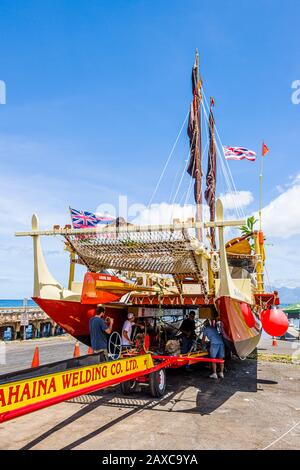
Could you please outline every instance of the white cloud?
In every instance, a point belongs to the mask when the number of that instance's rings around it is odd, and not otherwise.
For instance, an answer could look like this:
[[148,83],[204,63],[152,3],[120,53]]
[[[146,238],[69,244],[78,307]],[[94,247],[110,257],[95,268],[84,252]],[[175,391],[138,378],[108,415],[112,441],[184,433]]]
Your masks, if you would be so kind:
[[266,242],[266,250],[267,272],[266,281],[276,287],[300,287],[300,264],[297,262],[300,258],[300,249],[299,236],[292,236],[288,241],[283,238],[270,238],[266,232],[267,237]]
[[165,202],[159,204],[153,204],[148,208],[145,207],[139,214],[132,222],[139,225],[147,225],[168,224],[172,223],[173,219],[180,219],[181,221],[185,221],[190,218],[195,218],[195,205],[186,205],[182,206],[178,204],[169,204]]
[[300,287],[300,279],[290,278],[278,278],[280,279],[276,279],[273,281],[273,285],[277,288],[285,287],[290,289],[294,289],[298,287]]
[[276,189],[278,192],[278,193],[282,194],[285,190],[283,186],[281,185],[276,185]]
[[220,197],[223,203],[224,209],[227,210],[233,210],[237,208],[235,207],[240,208],[245,207],[249,205],[253,202],[254,199],[252,193],[249,191],[238,191],[235,193],[229,192],[221,194]]
[[263,229],[267,236],[273,237],[288,238],[294,235],[300,235],[300,174],[293,181],[290,187],[283,192],[266,206],[263,209],[262,213]]
[[[68,193],[72,194],[71,182],[66,182],[51,178],[43,177],[38,175],[24,178],[17,176],[1,174],[0,179],[0,214],[4,222],[0,228],[0,298],[13,298],[28,297],[32,292],[33,264],[32,241],[29,237],[15,238],[14,233],[18,231],[31,230],[31,215],[34,211],[39,215],[41,228],[50,228],[54,223],[62,225],[69,222],[68,205]],[[68,255],[64,252],[62,240],[54,237],[45,237],[42,241],[44,252],[51,270],[59,281],[62,277],[65,285],[68,271]]]
[[[153,204],[148,208],[144,208],[132,222],[136,224],[144,225],[151,224],[167,224],[172,223],[173,219],[179,219],[183,221],[195,217],[195,205],[190,204],[186,205],[174,204],[169,204],[165,202],[158,204]],[[222,201],[228,218],[235,217],[231,212],[237,208],[245,207],[252,203],[254,199],[252,193],[249,191],[238,191],[235,193],[226,193],[219,195]],[[207,205],[203,203],[203,220],[209,220],[209,209]]]

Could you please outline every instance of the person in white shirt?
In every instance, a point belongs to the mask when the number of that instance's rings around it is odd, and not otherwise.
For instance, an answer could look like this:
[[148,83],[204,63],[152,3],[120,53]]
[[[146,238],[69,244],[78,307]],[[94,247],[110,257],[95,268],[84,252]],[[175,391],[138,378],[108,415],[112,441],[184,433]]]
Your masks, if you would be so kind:
[[[134,314],[132,313],[128,313],[127,318],[127,319],[124,323],[122,330],[122,346],[131,346],[135,343],[131,340],[132,334],[132,329],[135,324],[136,326]],[[143,329],[144,329],[142,325],[137,325]]]

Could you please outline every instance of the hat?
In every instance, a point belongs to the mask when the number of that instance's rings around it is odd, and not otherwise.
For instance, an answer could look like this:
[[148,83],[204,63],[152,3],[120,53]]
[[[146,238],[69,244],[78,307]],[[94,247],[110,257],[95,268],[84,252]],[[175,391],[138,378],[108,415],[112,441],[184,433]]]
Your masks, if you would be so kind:
[[128,312],[127,318],[130,319],[134,318],[134,314],[130,312],[129,314]]

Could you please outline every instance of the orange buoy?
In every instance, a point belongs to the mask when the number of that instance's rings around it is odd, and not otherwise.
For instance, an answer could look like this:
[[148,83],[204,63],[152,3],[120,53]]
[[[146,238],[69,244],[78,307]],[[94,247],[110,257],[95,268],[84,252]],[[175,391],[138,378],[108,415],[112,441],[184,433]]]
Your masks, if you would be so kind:
[[271,336],[279,337],[285,334],[288,329],[288,320],[286,314],[280,309],[274,306],[270,309],[264,310],[261,315],[261,320],[263,329]]
[[31,367],[34,368],[39,366],[40,365],[39,362],[39,350],[38,346],[36,346],[33,357]]
[[249,328],[253,328],[255,326],[256,322],[255,318],[250,307],[247,303],[243,302],[241,305],[241,310],[246,324]]

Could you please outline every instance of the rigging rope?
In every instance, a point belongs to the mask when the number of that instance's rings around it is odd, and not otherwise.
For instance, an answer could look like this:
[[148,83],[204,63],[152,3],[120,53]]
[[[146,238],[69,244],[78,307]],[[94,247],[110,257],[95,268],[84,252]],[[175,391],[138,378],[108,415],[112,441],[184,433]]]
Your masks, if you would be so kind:
[[168,157],[155,188],[150,199],[148,204],[148,208],[150,207],[155,196],[157,191],[165,172],[168,165],[176,147],[176,146],[186,122],[189,115],[189,110],[186,115],[182,125],[171,150]]
[[272,285],[270,281],[269,273],[265,262],[264,269],[266,275],[267,281],[266,283],[265,281],[265,291],[267,286],[268,289],[270,293],[272,290]]
[[[237,217],[242,218],[246,218],[242,207],[238,202],[237,191],[229,165],[224,156],[222,141],[217,127],[215,124],[215,134],[217,138],[215,139],[217,156],[225,182],[227,193],[231,196]],[[186,115],[164,166],[148,204],[148,209],[149,209],[157,192],[173,154],[189,115],[189,110]],[[169,202],[173,205],[175,204],[188,164],[190,157],[190,150],[175,192],[173,192],[175,182],[180,171],[179,168],[176,174],[170,196]],[[205,119],[201,119],[202,123],[206,123],[209,122],[209,105],[203,87],[202,89],[202,94],[203,98],[200,103],[201,108],[200,110],[204,115]],[[186,205],[190,197],[193,181],[191,177],[187,191],[185,193],[185,205]],[[206,144],[202,153],[204,154],[208,148],[209,139],[207,126],[205,124],[206,138]],[[184,195],[180,198],[179,205],[182,202]]]
[[[223,148],[223,144],[217,127],[215,124],[215,133],[219,141],[220,146],[221,148],[221,152],[216,141],[217,152],[221,165],[222,170],[227,186],[229,194],[232,194],[233,201],[236,211],[238,217],[245,217],[245,215],[241,205],[238,203],[237,192],[233,177],[229,166],[228,162],[224,156]],[[204,101],[209,110],[209,105],[206,96],[203,89],[203,99],[204,97],[203,105],[205,112],[207,120],[208,120],[208,116],[204,106]]]
[[170,193],[169,199],[169,203],[170,205],[174,194],[175,188],[178,178],[178,177],[180,173],[180,165],[177,165],[177,170],[174,180],[173,178],[172,187]]
[[[193,137],[192,142],[190,146],[188,155],[186,161],[185,159],[185,163],[183,171],[177,187],[177,189],[173,198],[171,202],[172,207],[174,204],[178,193],[187,169],[189,163],[190,157],[190,149],[194,142],[195,136],[197,134],[194,134]],[[198,106],[197,112],[198,112],[200,104]]]
[[[190,145],[188,156],[185,162],[185,165],[179,182],[177,188],[176,192],[172,200],[171,204],[172,206],[175,202],[177,196],[184,177],[186,173],[190,158],[190,148],[193,146],[195,137],[196,137],[196,134],[194,133],[192,141]],[[198,105],[197,112],[199,111],[199,106],[200,108],[200,113],[202,109],[201,106],[201,100]],[[195,160],[194,158],[193,166],[193,170],[194,170]],[[191,179],[190,184],[193,179],[191,176]]]
[[188,156],[188,157],[186,161],[185,162],[184,170],[183,171],[179,182],[177,188],[176,192],[171,203],[171,205],[174,205],[175,201],[177,196],[184,177],[188,166],[190,155],[190,150]]
[[[240,212],[236,204],[236,198],[233,197],[233,189],[230,183],[230,180],[227,173],[226,169],[224,165],[223,157],[220,152],[219,149],[217,142],[215,142],[216,146],[216,151],[218,158],[220,162],[222,172],[225,180],[226,186],[226,192],[232,196],[233,201],[237,215],[240,217]],[[203,108],[206,119],[208,120],[208,114],[205,108],[204,104],[203,103]]]
[[[190,178],[190,181],[188,189],[186,193],[185,204],[187,204],[188,199],[189,201],[191,191],[192,189],[193,178]],[[203,152],[204,154],[206,151],[208,146],[208,142],[206,142]],[[194,170],[194,166],[193,164],[193,168]]]

